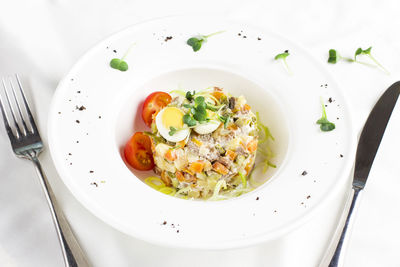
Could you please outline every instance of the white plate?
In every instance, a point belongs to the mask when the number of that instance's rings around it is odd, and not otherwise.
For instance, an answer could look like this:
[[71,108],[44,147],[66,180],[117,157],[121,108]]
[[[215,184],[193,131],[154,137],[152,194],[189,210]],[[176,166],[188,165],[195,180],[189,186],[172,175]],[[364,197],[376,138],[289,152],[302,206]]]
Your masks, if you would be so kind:
[[[51,153],[57,169],[64,182],[78,200],[99,218],[121,231],[140,239],[162,245],[190,248],[219,249],[247,246],[279,236],[305,221],[321,202],[334,196],[337,189],[347,180],[355,148],[355,137],[352,127],[348,107],[338,86],[321,62],[316,61],[302,48],[275,34],[234,22],[211,17],[188,17],[184,16],[159,19],[130,27],[106,39],[86,53],[60,83],[54,97],[49,117],[49,139]],[[177,89],[196,90],[211,86],[220,86],[233,93],[245,95],[253,109],[260,112],[262,120],[269,126],[276,140],[274,147],[278,169],[270,171],[271,180],[252,192],[235,199],[217,202],[189,201],[168,196],[151,189],[133,174],[144,178],[149,173],[132,172],[125,164],[121,155],[122,148],[134,131],[146,129],[139,116],[142,102],[151,91]],[[336,129],[331,132],[321,132],[315,122],[321,115],[320,96],[324,99],[327,106],[328,119],[336,123]],[[197,53],[193,52],[186,42],[188,38],[198,34],[207,34],[225,29],[223,34],[212,36]],[[130,69],[123,73],[109,67],[109,61],[115,57],[121,57],[131,44],[137,42],[126,59]],[[294,75],[288,75],[281,63],[273,60],[274,56],[287,49],[291,54],[287,59]],[[82,110],[76,109],[82,106],[87,109]]]

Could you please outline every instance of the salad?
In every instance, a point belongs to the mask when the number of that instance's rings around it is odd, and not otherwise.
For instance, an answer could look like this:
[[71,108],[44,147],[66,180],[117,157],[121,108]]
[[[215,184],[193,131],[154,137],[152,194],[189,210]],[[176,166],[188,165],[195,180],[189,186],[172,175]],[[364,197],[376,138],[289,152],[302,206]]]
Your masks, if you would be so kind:
[[269,167],[277,167],[269,161],[273,155],[268,145],[270,141],[274,140],[267,127],[260,122],[258,114],[253,113],[244,96],[233,96],[219,87],[212,87],[199,92],[187,92],[176,90],[169,92],[154,92],[147,97],[143,105],[142,116],[144,122],[152,130],[147,132],[136,132],[125,146],[124,152],[127,163],[137,170],[153,170],[156,175],[144,179],[147,184],[160,192],[182,198],[221,200],[239,196],[252,190],[259,185],[252,180],[252,171],[255,167],[256,157],[260,157],[258,161],[264,172]]

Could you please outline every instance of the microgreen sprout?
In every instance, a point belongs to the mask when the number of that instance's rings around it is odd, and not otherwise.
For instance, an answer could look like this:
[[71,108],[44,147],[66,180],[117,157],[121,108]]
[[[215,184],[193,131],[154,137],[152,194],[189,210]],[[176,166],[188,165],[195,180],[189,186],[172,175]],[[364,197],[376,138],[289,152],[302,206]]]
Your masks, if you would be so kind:
[[[345,57],[341,57],[339,53],[335,50],[330,48],[329,52],[328,63],[335,64],[340,60],[344,60],[348,62],[353,62],[365,65],[372,67],[380,67],[386,74],[390,74],[389,73],[386,68],[385,68],[371,55],[371,51],[372,47],[368,47],[370,48],[363,50],[362,48],[358,48],[355,53],[354,58]],[[365,55],[369,57],[375,64],[376,65],[372,64],[358,60],[357,56],[361,56],[359,55]]]
[[331,131],[335,129],[335,124],[329,121],[327,118],[324,102],[323,104],[323,101],[321,97],[322,112],[322,116],[316,123],[320,125],[320,127],[321,131],[328,132],[326,131]]
[[185,114],[183,117],[183,123],[184,123],[190,127],[195,126],[197,123],[195,119],[189,114]]
[[371,54],[371,51],[372,47],[370,47],[364,50],[362,48],[358,48],[355,53],[354,60],[354,61],[358,62],[357,60],[357,56],[361,55],[365,55],[367,56],[379,67],[387,74],[390,74],[388,70],[381,65]]
[[128,69],[128,65],[126,61],[124,60],[129,53],[131,49],[136,43],[133,43],[128,49],[121,59],[117,58],[113,58],[110,62],[109,64],[111,68],[116,69],[122,71],[127,71]]
[[186,94],[186,99],[190,101],[192,101],[195,94],[195,91],[191,92],[189,90]]
[[351,59],[353,58],[341,57],[340,54],[335,50],[330,48],[329,53],[328,63],[335,64],[339,61],[342,60],[344,60],[350,62],[354,62],[355,60]]
[[169,134],[170,136],[174,135],[177,131],[177,129],[176,128],[171,126],[170,129]]
[[192,37],[187,40],[187,44],[192,47],[193,51],[196,52],[202,47],[203,42],[207,42],[208,38],[210,37],[221,33],[225,31],[219,31],[208,35],[201,35],[194,37]]
[[290,55],[288,50],[283,51],[285,52],[279,54],[274,57],[275,60],[277,60],[281,59],[283,61],[285,68],[289,75],[290,74],[291,76],[292,72],[291,69],[290,69],[288,64],[287,63],[286,58]]

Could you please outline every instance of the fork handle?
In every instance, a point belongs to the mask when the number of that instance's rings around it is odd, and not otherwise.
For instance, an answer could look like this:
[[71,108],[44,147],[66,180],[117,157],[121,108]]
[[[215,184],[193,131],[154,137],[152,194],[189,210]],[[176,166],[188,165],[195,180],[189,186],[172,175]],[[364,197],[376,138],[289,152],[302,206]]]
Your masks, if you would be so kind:
[[62,250],[64,262],[66,267],[88,267],[90,266],[70,227],[60,207],[57,202],[54,194],[39,161],[36,156],[31,158],[35,166],[38,175],[50,209],[52,217],[60,243]]
[[362,189],[357,187],[353,187],[351,197],[348,201],[346,207],[351,199],[350,208],[344,210],[344,211],[335,232],[327,251],[322,260],[319,267],[339,267],[343,266],[344,262],[344,251],[348,243],[350,237],[352,225],[354,224],[356,211],[357,211],[360,193],[361,193]]

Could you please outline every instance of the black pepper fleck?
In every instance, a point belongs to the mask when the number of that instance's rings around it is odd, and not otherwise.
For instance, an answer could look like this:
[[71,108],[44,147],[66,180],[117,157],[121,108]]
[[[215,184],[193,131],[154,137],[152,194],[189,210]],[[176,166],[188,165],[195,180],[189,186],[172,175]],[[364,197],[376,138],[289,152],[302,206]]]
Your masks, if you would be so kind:
[[76,141],[76,143],[79,143],[79,141]]
[[98,187],[98,184],[96,182],[92,182],[91,185],[96,185],[94,186]]
[[238,33],[238,36],[241,36],[241,33]]
[[331,97],[328,99],[329,103],[332,103],[333,101]]
[[259,200],[259,197],[256,197],[256,200]]
[[175,232],[179,233],[181,231],[178,230]]
[[259,36],[257,39],[258,40],[262,40]]
[[80,111],[86,110],[86,106],[85,108],[83,105],[79,107],[77,106],[76,105],[76,109]]
[[303,176],[304,176],[308,174],[307,171],[304,171],[300,174]]
[[76,123],[80,123],[80,121],[78,120],[76,120]]
[[79,94],[82,92],[80,90],[76,92]]
[[243,38],[247,38],[247,36],[243,36]]
[[67,154],[71,156],[73,154],[69,153]]
[[166,42],[172,39],[174,37],[170,36],[167,36],[164,41]]
[[288,53],[289,53],[289,50],[286,50],[283,52]]
[[166,225],[167,223],[167,221],[165,221],[161,224]]
[[344,155],[340,154],[340,157],[343,158],[343,156]]
[[58,112],[58,114],[61,114],[61,112]]
[[309,195],[305,198],[310,199],[312,197]]
[[90,170],[89,173],[94,173],[94,171],[92,170]]
[[113,52],[116,53],[118,52],[114,49]]
[[99,116],[97,117],[100,119],[103,117]]

